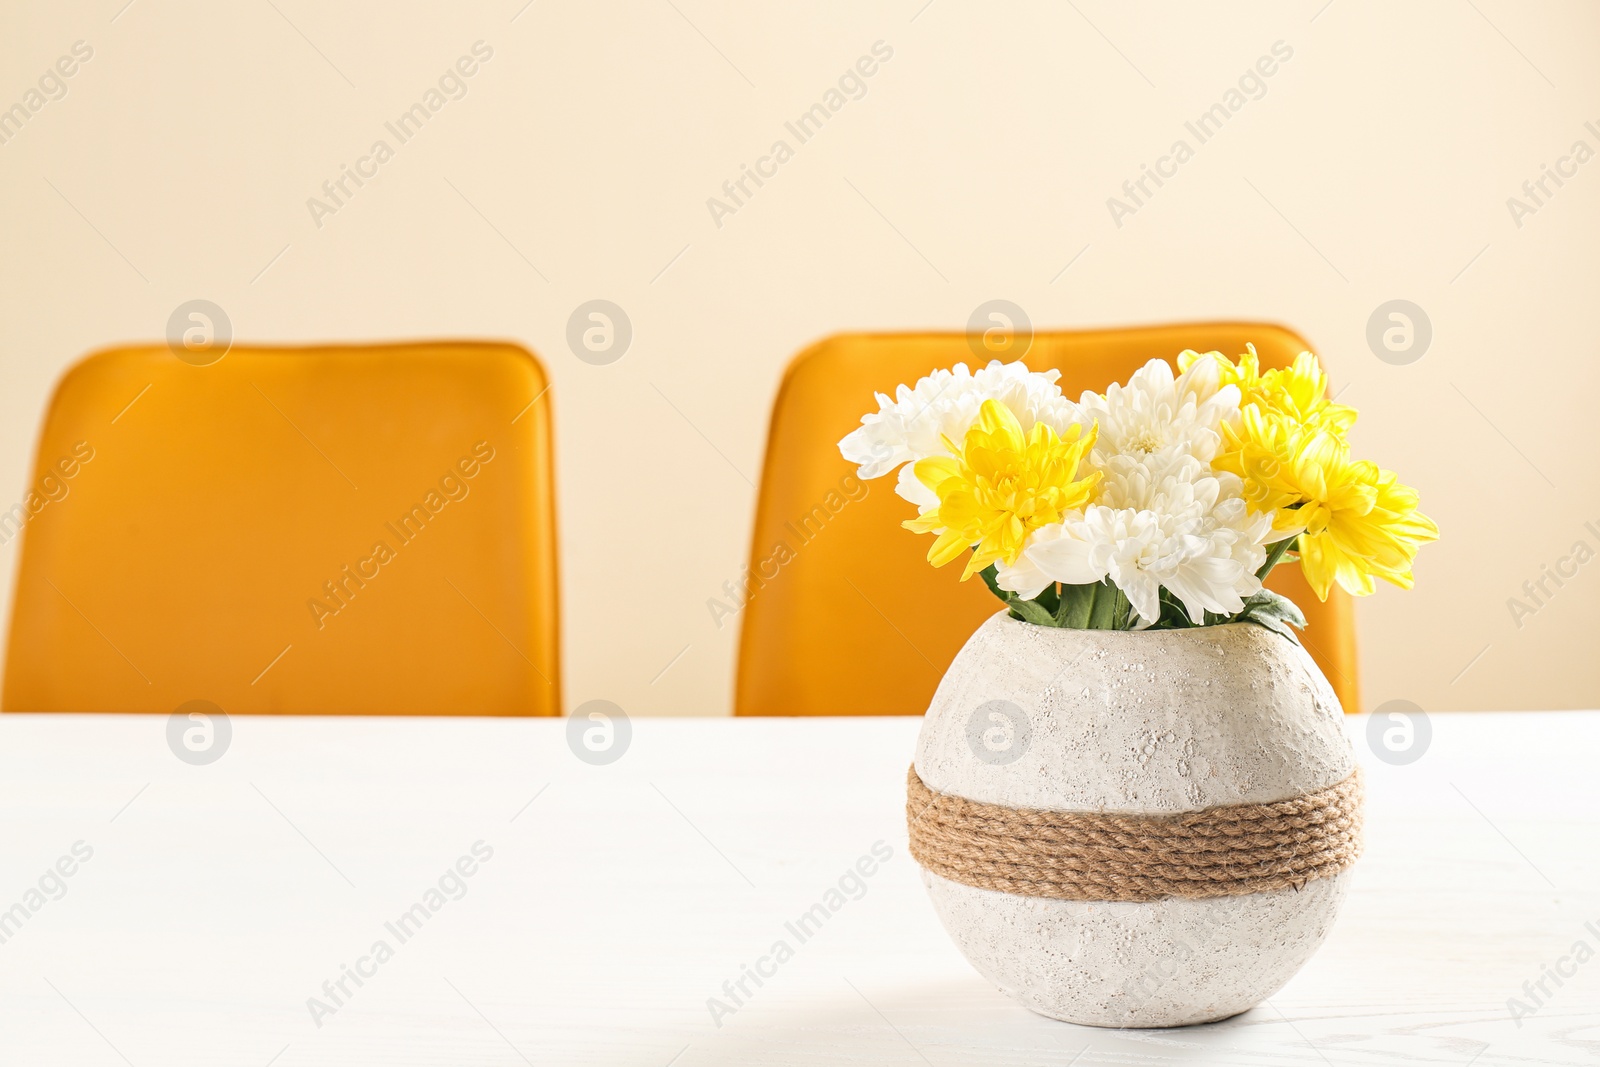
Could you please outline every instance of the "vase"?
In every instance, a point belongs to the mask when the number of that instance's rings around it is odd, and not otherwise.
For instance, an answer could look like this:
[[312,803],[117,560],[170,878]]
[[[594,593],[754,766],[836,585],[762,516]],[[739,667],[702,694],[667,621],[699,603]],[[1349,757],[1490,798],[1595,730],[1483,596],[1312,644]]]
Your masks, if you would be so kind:
[[953,941],[978,972],[1023,1005],[1050,1018],[1103,1027],[1170,1027],[1218,1020],[1254,1007],[1280,989],[1311,956],[1330,931],[1360,847],[1360,781],[1336,696],[1304,648],[1286,635],[1252,623],[1156,631],[1058,629],[1021,622],[1003,612],[988,619],[959,652],[936,691],[917,742],[907,806],[912,848],[936,912]]

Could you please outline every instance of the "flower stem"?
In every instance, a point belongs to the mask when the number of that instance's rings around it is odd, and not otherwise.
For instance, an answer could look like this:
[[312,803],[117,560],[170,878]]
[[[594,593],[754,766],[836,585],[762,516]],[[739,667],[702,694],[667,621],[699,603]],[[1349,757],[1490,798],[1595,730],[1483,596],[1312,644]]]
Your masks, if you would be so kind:
[[1010,608],[1015,595],[998,587],[997,577],[998,567],[992,564],[979,572],[988,590]]
[[1256,573],[1257,579],[1264,581],[1274,568],[1282,561],[1284,556],[1298,543],[1298,534],[1284,539],[1276,543],[1270,548],[1263,566]]

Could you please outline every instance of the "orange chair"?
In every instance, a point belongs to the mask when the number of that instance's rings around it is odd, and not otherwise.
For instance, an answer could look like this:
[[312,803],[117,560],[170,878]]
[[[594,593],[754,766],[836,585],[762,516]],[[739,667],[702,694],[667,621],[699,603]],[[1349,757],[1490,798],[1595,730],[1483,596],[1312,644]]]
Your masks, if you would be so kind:
[[[936,570],[924,560],[930,541],[899,526],[915,509],[894,493],[894,476],[862,482],[838,452],[837,442],[876,406],[872,396],[959,362],[984,365],[964,334],[838,335],[804,350],[789,366],[775,403],[761,485],[748,578],[752,594],[743,612],[734,713],[742,715],[923,714],[947,665],[978,625],[1000,607],[978,577],[960,583],[958,563]],[[1072,398],[1123,380],[1152,357],[1174,358],[1184,348],[1237,354],[1253,342],[1266,368],[1284,366],[1310,345],[1286,328],[1255,323],[1201,323],[1114,330],[1036,334],[1023,360],[1034,370],[1059,369],[1061,389]],[[1336,588],[1325,604],[1312,595],[1298,567],[1285,564],[1267,584],[1297,602],[1310,622],[1302,638],[1349,712],[1359,708],[1352,599]]]
[[170,712],[192,700],[209,701],[229,713],[560,715],[557,582],[548,377],[534,356],[509,343],[436,343],[293,348],[236,347],[208,366],[193,365],[162,346],[121,348],[92,354],[68,371],[55,392],[41,434],[34,480],[23,503],[0,515],[0,542],[23,533],[2,701],[6,711]]

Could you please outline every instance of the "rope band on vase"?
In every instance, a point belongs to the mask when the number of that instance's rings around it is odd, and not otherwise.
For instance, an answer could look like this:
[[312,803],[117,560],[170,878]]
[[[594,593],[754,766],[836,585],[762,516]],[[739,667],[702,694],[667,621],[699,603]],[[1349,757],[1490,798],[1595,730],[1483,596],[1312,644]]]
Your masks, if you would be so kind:
[[1011,808],[932,791],[911,767],[908,776],[907,813],[911,855],[926,869],[953,882],[1017,895],[1087,901],[1145,902],[1174,897],[1197,899],[1258,893],[1288,887],[1299,889],[1312,880],[1331,876],[1352,865],[1361,852],[1363,791],[1359,767],[1341,782],[1314,792],[1276,802],[1224,806],[1170,815],[1069,812]]

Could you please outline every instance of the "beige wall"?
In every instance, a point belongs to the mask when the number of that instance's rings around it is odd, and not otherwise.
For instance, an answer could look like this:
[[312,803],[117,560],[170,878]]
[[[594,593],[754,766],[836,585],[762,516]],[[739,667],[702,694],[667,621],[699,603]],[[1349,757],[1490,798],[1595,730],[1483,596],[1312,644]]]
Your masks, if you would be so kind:
[[[1600,232],[1600,161],[1587,162],[1535,212],[1514,220],[1506,201],[1581,140],[1600,151],[1599,11],[1591,4],[1311,2],[1129,10],[1116,4],[827,3],[782,5],[646,0],[634,3],[317,4],[98,0],[95,4],[9,5],[0,20],[0,106],[10,106],[81,39],[94,54],[0,151],[0,370],[0,478],[7,503],[23,494],[40,414],[54,379],[81,352],[112,341],[157,337],[177,304],[201,296],[225,307],[240,339],[297,340],[473,335],[519,339],[552,369],[559,450],[569,704],[604,696],[634,713],[727,713],[736,636],[714,627],[705,603],[742,564],[769,407],[785,360],[808,341],[839,329],[960,328],[980,301],[1009,298],[1043,328],[1226,316],[1281,320],[1310,337],[1361,416],[1358,447],[1417,486],[1444,539],[1423,552],[1413,594],[1386,588],[1360,606],[1367,704],[1406,698],[1428,709],[1600,706],[1594,631],[1600,564],[1588,564],[1518,628],[1506,601],[1581,540],[1600,549],[1600,491],[1595,473],[1595,238]],[[609,367],[579,362],[564,341],[569,314],[592,297],[616,301],[634,324],[631,350]],[[1380,362],[1364,339],[1370,314],[1396,297],[1420,304],[1433,324],[1432,347],[1410,366]],[[480,39],[494,54],[408,144],[383,130]],[[809,144],[784,130],[880,40],[894,51]],[[1185,129],[1279,41],[1293,52],[1206,144]],[[318,227],[306,202],[382,137],[396,150],[374,178]],[[735,214],[714,222],[706,200],[783,137],[796,152]],[[1136,212],[1114,221],[1106,200],[1183,137],[1196,151]],[[0,562],[8,598],[15,543]]]

